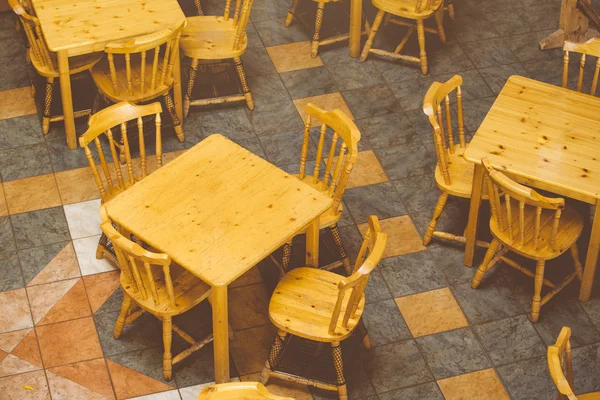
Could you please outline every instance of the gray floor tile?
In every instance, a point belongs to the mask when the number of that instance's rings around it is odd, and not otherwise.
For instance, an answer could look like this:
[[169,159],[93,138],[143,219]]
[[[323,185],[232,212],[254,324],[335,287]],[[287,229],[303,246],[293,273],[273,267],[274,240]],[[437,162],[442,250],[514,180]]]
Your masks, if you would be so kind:
[[218,133],[233,140],[241,140],[250,138],[254,136],[251,125],[246,112],[243,108],[240,107],[212,113],[200,116],[200,126],[203,134],[206,137],[214,133]]
[[[150,377],[173,387],[176,386],[174,380],[167,382],[164,378],[162,361],[163,349],[159,346],[130,352],[122,354],[108,356],[107,358],[112,361]],[[175,365],[173,374],[176,375],[177,366]]]
[[0,279],[0,292],[17,289],[24,287],[24,282],[21,270],[21,266],[16,252],[9,252],[5,253],[0,253],[0,269],[2,272]]
[[590,345],[574,349],[572,352],[574,375],[574,390],[576,394],[583,395],[584,393],[595,392],[600,388],[600,343],[595,343]]
[[567,326],[572,329],[572,334],[571,341],[573,348],[600,341],[600,335],[593,325],[577,299],[561,299],[557,298],[552,300],[541,308],[540,317],[538,322],[534,326],[542,338],[545,344],[549,345],[554,343],[562,327]]
[[509,392],[512,399],[519,400],[546,399],[551,399],[556,397],[556,389],[547,369],[547,364],[546,355],[512,364],[505,365],[497,368],[497,371]]
[[390,180],[394,180],[425,175],[429,174],[433,174],[434,168],[437,163],[435,152],[428,149],[423,143],[415,142],[398,146],[374,150]]
[[9,216],[0,217],[0,251],[3,252],[13,251],[17,249],[16,248],[14,236],[11,223]]
[[280,20],[286,17],[291,3],[283,1],[275,0],[267,0],[253,4],[251,12],[251,18],[254,23],[262,21],[266,21],[276,19]]
[[328,70],[324,66],[286,72],[279,74],[292,99],[296,99],[321,95],[339,91],[339,89],[335,84]]
[[268,75],[263,75],[248,78],[248,85],[252,93],[252,96],[257,106],[289,99],[289,95],[278,74],[270,74]]
[[388,82],[389,87],[393,91],[403,110],[407,111],[422,108],[423,98],[425,94],[433,82],[433,79],[429,76],[424,77],[420,75],[417,79]]
[[495,95],[499,94],[509,77],[513,75],[528,76],[529,74],[522,64],[518,63],[503,65],[481,69],[480,72],[483,77],[492,90]]
[[384,300],[392,299],[392,296],[382,275],[380,270],[377,266],[370,274],[369,280],[364,292],[366,304],[378,302]]
[[[138,318],[134,323],[125,326],[122,334],[118,340],[113,338],[114,325],[120,312],[116,312],[111,312],[95,313],[94,318],[99,339],[105,356],[109,357],[121,354],[131,354],[131,352],[149,348],[162,346],[162,329],[161,322],[153,316],[147,313]],[[160,354],[156,360],[162,359],[162,350]],[[161,369],[163,364],[159,361]]]
[[380,84],[369,87],[345,91],[342,94],[356,120],[363,118],[371,117],[388,114],[389,113],[401,111],[401,108],[394,95],[387,85],[383,84]]
[[520,62],[535,60],[561,60],[563,55],[562,49],[540,50],[539,47],[539,42],[556,30],[556,28],[544,31],[533,32],[512,36],[510,38],[509,46],[517,58]]
[[[493,96],[494,94],[486,82],[477,70],[473,69],[474,70],[464,71],[457,73],[463,78],[463,83],[461,87],[463,101]],[[444,82],[450,79],[455,74],[445,74],[441,75],[436,75],[434,80]],[[453,107],[456,107],[456,94],[450,95],[450,100]],[[457,134],[455,140],[458,141]],[[456,117],[453,114],[454,121]],[[456,129],[455,132],[459,132]]]
[[359,224],[366,222],[370,215],[377,215],[380,219],[384,219],[405,214],[405,209],[400,200],[391,183],[385,182],[379,184],[360,187],[349,189],[345,191],[344,196],[345,202],[356,223]]
[[311,38],[305,31],[299,23],[292,24],[290,27],[284,27],[284,19],[275,19],[253,23],[265,47],[301,41],[310,40]]
[[[288,165],[292,162],[300,159],[303,139],[303,132],[300,130],[274,134],[267,136],[261,136],[259,139],[269,161],[278,166]],[[309,141],[309,148],[307,160],[315,160],[316,149],[313,143]]]
[[510,40],[506,38],[496,38],[461,44],[462,47],[477,69],[498,65],[514,63],[518,61],[517,59],[510,49]]
[[13,227],[15,240],[18,249],[24,249],[54,243],[66,241],[71,239],[65,215],[62,207],[56,207],[47,209],[28,212],[11,216],[11,222]]
[[435,382],[431,382],[425,384],[395,391],[379,394],[379,400],[395,400],[399,399],[408,400],[443,400],[444,398]]
[[470,70],[474,68],[473,65],[462,49],[458,44],[454,43],[455,44],[447,44],[437,49],[428,52],[428,63],[430,66],[430,73],[434,75],[457,73]]
[[4,182],[52,173],[52,166],[46,145],[43,143],[11,149],[0,150],[0,174]]
[[357,60],[353,60],[353,61],[326,67],[336,86],[341,90],[350,90],[373,86],[374,85],[383,83],[383,80],[378,71],[372,63],[362,63]]
[[0,149],[5,149],[32,145],[45,142],[43,136],[39,119],[36,115],[29,115],[20,117],[0,120]]
[[[66,147],[65,139],[61,137],[56,139],[48,140],[46,143],[52,164],[51,165],[54,172],[59,172],[89,166],[89,163],[82,148],[71,150]],[[95,147],[92,153],[96,154]],[[108,154],[106,151],[104,155]]]
[[452,31],[456,39],[459,43],[472,42],[499,37],[500,35],[494,27],[492,22],[488,17],[488,15],[482,14],[474,18],[471,16],[463,16],[457,15],[455,20],[452,23]]
[[19,256],[25,284],[29,284],[37,274],[65,248],[65,246],[69,245],[69,242],[62,242],[42,246],[25,249],[19,251]]
[[392,147],[414,142],[419,139],[409,120],[404,113],[398,112],[394,112],[388,114],[364,118],[357,121],[357,124],[364,138],[366,138],[372,148],[375,149]]
[[380,270],[394,297],[399,297],[445,287],[446,283],[444,275],[437,267],[431,255],[425,250],[420,252],[412,253],[383,259],[380,263]]
[[367,304],[363,314],[363,320],[368,331],[373,346],[379,346],[402,340],[411,339],[411,334],[394,300],[391,299],[380,302]]
[[254,110],[248,113],[248,117],[257,136],[263,136],[292,131],[301,131],[304,124],[295,106],[291,100],[285,100],[278,102],[270,103],[256,106]]
[[251,77],[276,73],[275,68],[267,52],[264,47],[248,48],[241,58],[244,70],[247,77]]

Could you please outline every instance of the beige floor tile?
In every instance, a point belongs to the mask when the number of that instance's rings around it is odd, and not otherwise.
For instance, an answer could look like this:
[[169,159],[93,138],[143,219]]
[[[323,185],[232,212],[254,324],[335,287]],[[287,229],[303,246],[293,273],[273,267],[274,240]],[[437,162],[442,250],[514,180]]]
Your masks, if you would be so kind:
[[54,174],[43,175],[6,182],[3,185],[9,213],[14,214],[43,209],[57,206],[61,204],[60,198],[55,179]]
[[268,47],[266,49],[278,73],[321,66],[324,64],[318,55],[315,59],[311,57],[311,41],[305,41],[301,42],[298,42]]
[[31,96],[31,91],[30,87],[22,87],[22,88],[0,91],[0,103],[3,107],[0,107],[0,119],[5,119],[28,115],[35,114],[37,111],[34,99]]
[[50,396],[44,371],[40,370],[23,374],[8,376],[0,379],[0,391],[3,395],[3,400],[48,400]]
[[[387,233],[388,237],[385,251],[383,257],[391,257],[416,252],[422,251],[426,249],[422,244],[422,240],[412,221],[408,215],[404,215],[383,220],[380,220],[380,225],[383,232]],[[357,226],[363,235],[368,227],[368,222]]]
[[277,329],[271,325],[266,325],[260,327],[252,328],[234,332],[233,339],[230,340],[230,352],[238,371],[239,375],[244,375],[261,371],[270,351],[271,345]]
[[59,172],[55,173],[58,188],[63,205],[91,200],[100,198],[100,194],[94,179],[92,171],[90,167],[86,167],[67,171]]
[[[305,107],[308,103],[312,103],[321,108],[328,111],[338,108],[352,119],[354,118],[344,99],[339,92],[333,93],[298,99],[293,101],[302,119],[306,119]],[[315,119],[311,124],[311,126],[319,126],[320,122]]]
[[4,194],[3,184],[0,184],[0,217],[8,215],[8,208],[6,203],[5,192]]
[[346,188],[348,189],[385,182],[389,180],[386,174],[374,153],[370,150],[364,151],[358,153],[356,162],[349,177]]
[[33,326],[33,322],[31,317],[30,310],[25,289],[18,289],[10,291],[0,292],[0,333],[29,328]]
[[468,322],[449,288],[443,288],[408,296],[397,298],[395,300],[413,336],[418,337],[446,331],[468,326]]
[[506,400],[510,399],[500,380],[493,369],[487,369],[457,376],[437,381],[438,384],[446,400]]

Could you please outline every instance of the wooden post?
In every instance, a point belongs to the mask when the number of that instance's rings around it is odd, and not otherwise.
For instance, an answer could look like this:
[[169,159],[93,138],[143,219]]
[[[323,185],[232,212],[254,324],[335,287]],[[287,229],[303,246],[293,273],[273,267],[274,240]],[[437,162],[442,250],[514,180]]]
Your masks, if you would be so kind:
[[229,361],[229,342],[228,319],[228,314],[227,285],[212,286],[211,301],[212,306],[213,322],[214,352],[214,362],[215,380],[216,384],[229,382],[230,378]]
[[350,30],[349,46],[349,50],[350,56],[355,58],[360,56],[360,50],[362,27],[362,0],[351,0]]
[[588,18],[579,10],[577,6],[579,2],[584,3],[591,4],[591,0],[562,0],[559,24],[559,29],[540,41],[539,48],[542,50],[557,48],[562,48],[564,41],[568,40],[576,42],[582,42],[586,40],[588,33]]
[[476,244],[477,228],[479,212],[482,198],[483,184],[483,166],[480,164],[476,164],[474,168],[471,198],[469,216],[465,234],[466,238],[466,246],[464,256],[464,265],[468,267],[472,267],[473,263],[474,252]]
[[68,54],[66,50],[57,52],[59,75],[61,93],[64,119],[67,147],[72,150],[77,149],[77,144],[74,118],[70,76],[69,71],[69,67]]

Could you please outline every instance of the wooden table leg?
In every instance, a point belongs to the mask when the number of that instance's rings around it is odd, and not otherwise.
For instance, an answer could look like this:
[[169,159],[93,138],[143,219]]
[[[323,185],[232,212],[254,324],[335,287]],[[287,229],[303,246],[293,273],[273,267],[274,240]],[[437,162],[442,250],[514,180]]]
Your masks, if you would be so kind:
[[319,262],[319,226],[320,228],[319,218],[317,218],[306,228],[306,265],[318,268]]
[[598,201],[596,205],[588,250],[581,285],[579,299],[581,301],[589,301],[597,265],[598,256],[600,248],[600,201]]
[[68,55],[66,51],[57,52],[59,75],[59,79],[61,92],[64,121],[66,135],[67,147],[72,150],[77,148],[77,144],[73,108],[71,85],[69,70]]
[[360,56],[360,51],[362,27],[362,0],[351,0],[350,28],[349,49],[350,56],[355,58]]
[[221,286],[214,286],[211,293],[212,301],[214,348],[214,361],[215,381],[217,384],[230,382],[229,357],[228,313],[227,285]]
[[174,71],[174,82],[173,86],[174,102],[177,115],[180,121],[182,129],[184,125],[183,116],[182,100],[181,71],[181,66],[180,53],[177,49],[178,53],[175,58]]
[[464,265],[470,267],[473,265],[473,259],[476,242],[478,219],[481,202],[481,195],[483,183],[483,168],[481,164],[476,164],[474,170],[473,177],[472,190],[467,228],[465,233],[466,239],[466,244],[464,256]]

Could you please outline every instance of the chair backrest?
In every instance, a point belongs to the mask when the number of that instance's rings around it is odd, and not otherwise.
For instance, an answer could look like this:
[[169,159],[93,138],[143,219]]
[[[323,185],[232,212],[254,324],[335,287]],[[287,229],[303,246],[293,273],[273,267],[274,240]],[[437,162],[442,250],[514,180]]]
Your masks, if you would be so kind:
[[56,66],[55,66],[49,50],[44,39],[38,18],[31,14],[32,10],[26,1],[24,6],[19,0],[9,0],[9,5],[18,17],[22,25],[28,41],[30,50],[30,55],[42,66],[46,68],[50,71],[56,71]]
[[250,400],[294,400],[289,397],[283,397],[272,394],[261,383],[255,382],[233,382],[229,383],[212,385],[204,388],[199,395],[198,400],[237,400],[241,399]]
[[117,230],[109,219],[104,205],[101,208],[101,229],[104,233],[112,242],[121,270],[134,291],[139,293],[140,297],[145,300],[152,298],[156,307],[167,302],[172,306],[176,307],[174,290],[170,271],[171,259],[167,254],[161,253],[154,253],[146,250],[136,243],[128,239]]
[[[552,379],[559,393],[557,400],[577,400],[577,396],[573,393],[573,373],[570,338],[571,336],[571,329],[563,326],[555,344],[548,347],[547,354],[547,358],[548,368]],[[565,374],[565,368],[566,370],[566,377]]]
[[600,38],[593,38],[584,43],[578,43],[567,41],[566,40],[563,47],[564,55],[563,64],[562,87],[567,88],[568,82],[568,73],[570,57],[571,52],[579,53],[581,54],[579,66],[579,72],[576,89],[580,93],[582,90],[586,59],[586,55],[597,57],[594,73],[591,85],[590,94],[595,96],[600,69]]
[[[233,51],[239,48],[243,42],[250,17],[251,8],[254,0],[236,0],[233,22],[236,32],[235,40],[233,46]],[[227,0],[225,5],[224,18],[227,21],[230,17],[230,13],[232,0]]]
[[[464,128],[462,97],[462,93],[461,86],[463,82],[461,75],[456,75],[444,83],[438,82],[434,82],[428,90],[424,98],[423,111],[428,117],[433,132],[436,152],[438,159],[438,164],[447,186],[452,184],[448,169],[448,154],[454,154],[456,151],[456,147],[462,148],[466,147]],[[450,94],[455,91],[456,93],[457,124],[458,128],[458,143],[455,143],[450,96]]]
[[[87,158],[89,162],[103,202],[109,200],[111,192],[116,188],[124,190],[148,174],[148,161],[145,142],[143,117],[153,115],[156,134],[156,159],[157,167],[162,166],[161,112],[162,108],[159,102],[152,103],[147,105],[139,106],[126,102],[122,102],[113,105],[91,116],[89,123],[89,128],[79,139],[80,146],[84,149]],[[140,167],[137,177],[131,154],[127,130],[127,122],[136,120],[138,129],[140,156]],[[108,163],[100,139],[103,134],[108,140],[108,144],[113,166]],[[94,141],[101,169],[96,165],[90,145]],[[117,126],[120,128],[121,144],[117,143],[113,135],[113,131]],[[121,168],[120,159],[124,155],[126,166],[127,179],[125,179]],[[119,154],[116,152],[119,147]]]
[[[305,107],[306,116],[303,143],[300,160],[299,179],[303,180],[307,174],[306,167],[309,148],[311,126],[314,120],[320,121],[320,134],[317,149],[315,165],[312,175],[312,181],[313,185],[321,184],[317,188],[333,198],[333,209],[341,212],[340,205],[345,188],[357,156],[358,146],[361,136],[360,131],[348,116],[338,109],[327,112],[310,103]],[[326,162],[322,180],[318,180],[321,174],[321,163],[326,157]],[[326,145],[326,136],[330,136],[330,139]],[[328,145],[329,149],[325,150]]]
[[[347,329],[349,320],[355,317],[356,312],[368,281],[371,272],[377,265],[381,259],[387,243],[387,234],[382,232],[380,227],[378,218],[373,215],[369,217],[367,231],[365,232],[364,239],[356,259],[352,274],[348,277],[341,280],[338,286],[338,297],[333,312],[329,328],[329,333],[333,334],[338,323],[340,316],[342,319],[342,326]],[[342,317],[341,310],[348,291],[349,297],[346,309]]]
[[[510,240],[521,245],[530,245],[536,250],[542,247],[549,247],[552,251],[556,251],[556,238],[562,210],[566,204],[563,198],[546,198],[535,191],[514,181],[501,172],[494,169],[486,157],[482,161],[489,194],[491,214],[497,223],[502,232],[506,232]],[[550,236],[546,238],[540,237],[542,210],[554,210],[554,214],[551,222],[552,226]],[[535,207],[535,215],[533,236],[531,236],[532,243],[526,242],[525,235],[529,236],[531,226],[525,226],[525,207]],[[518,208],[518,223],[513,223],[517,217],[514,213]],[[519,207],[514,208],[515,204]]]
[[134,38],[124,42],[117,42],[109,43],[104,47],[108,60],[113,91],[118,92],[119,86],[126,85],[128,94],[137,98],[147,97],[164,89],[164,85],[170,85],[173,81],[173,70],[176,57],[179,57],[179,41],[184,24],[173,29],[167,29]]

